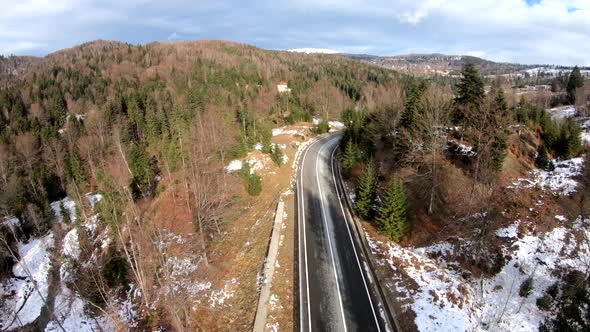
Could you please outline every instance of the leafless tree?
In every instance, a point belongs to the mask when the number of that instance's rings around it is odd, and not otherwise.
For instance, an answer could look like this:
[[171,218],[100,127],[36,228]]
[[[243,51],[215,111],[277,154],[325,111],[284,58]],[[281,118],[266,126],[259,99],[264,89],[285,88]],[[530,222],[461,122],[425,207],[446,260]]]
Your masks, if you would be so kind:
[[4,187],[8,184],[8,180],[15,167],[14,162],[15,164],[15,159],[14,155],[10,149],[9,146],[3,143],[0,143],[0,178]]
[[432,183],[430,191],[428,210],[429,215],[433,213],[434,206],[437,190],[437,161],[438,155],[443,149],[446,142],[446,133],[444,125],[450,106],[450,99],[443,95],[438,89],[431,87],[422,98],[418,106],[417,124],[418,130],[421,134],[423,150],[430,155],[430,176]]

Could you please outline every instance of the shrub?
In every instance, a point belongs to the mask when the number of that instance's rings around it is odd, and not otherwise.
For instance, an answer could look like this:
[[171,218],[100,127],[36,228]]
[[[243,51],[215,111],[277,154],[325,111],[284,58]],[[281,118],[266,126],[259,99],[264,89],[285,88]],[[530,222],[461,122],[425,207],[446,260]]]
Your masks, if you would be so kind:
[[549,165],[550,161],[548,158],[547,150],[545,146],[546,145],[540,145],[537,151],[537,158],[536,156],[535,164],[538,168],[542,169],[546,169]]
[[242,169],[241,174],[245,189],[249,195],[254,196],[258,196],[262,190],[261,177],[256,174],[251,172],[249,163],[245,162],[244,161]]
[[329,125],[328,121],[324,120],[321,120],[320,122],[313,127],[312,127],[311,131],[316,134],[320,135],[328,132],[330,128],[329,129]]
[[532,290],[533,286],[533,280],[530,276],[529,278],[525,279],[522,283],[519,290],[519,296],[522,297],[528,297],[530,294]]
[[278,144],[274,144],[271,149],[270,155],[272,160],[276,165],[280,167],[284,162],[284,154],[281,148]]
[[258,196],[261,192],[262,190],[261,177],[254,173],[248,176],[245,181],[245,188],[249,195],[254,196]]
[[552,300],[550,296],[546,294],[541,297],[537,298],[536,303],[537,307],[541,310],[546,311],[550,309],[551,302]]
[[127,262],[120,252],[116,249],[114,245],[110,245],[107,251],[102,258],[102,269],[101,273],[107,284],[111,288],[119,286],[123,286],[125,289],[128,285],[128,281],[127,276],[128,269]]

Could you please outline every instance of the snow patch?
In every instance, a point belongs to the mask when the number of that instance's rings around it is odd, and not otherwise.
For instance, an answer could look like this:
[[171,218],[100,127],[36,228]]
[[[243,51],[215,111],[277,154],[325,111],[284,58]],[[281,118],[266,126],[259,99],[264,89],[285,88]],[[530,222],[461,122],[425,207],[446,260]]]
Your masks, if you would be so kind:
[[504,238],[517,238],[518,236],[518,227],[520,223],[520,220],[516,220],[515,223],[505,228],[501,228],[497,230],[496,231],[495,233],[497,237]]
[[552,108],[546,111],[551,115],[552,119],[563,119],[573,117],[576,115],[576,108],[573,106],[561,106],[563,107],[558,107]]
[[575,192],[578,183],[573,178],[581,174],[584,162],[584,157],[580,157],[561,161],[554,160],[555,167],[555,171],[543,171],[538,169],[531,171],[531,179],[519,179],[508,188],[533,188],[538,187],[543,190],[549,189],[550,190],[568,196]]
[[236,289],[239,284],[239,282],[236,278],[232,278],[226,282],[223,288],[218,290],[213,290],[210,295],[209,299],[211,307],[218,307],[218,308],[226,306],[232,306],[225,302],[234,297]]
[[13,273],[15,277],[9,279],[2,285],[1,294],[3,300],[0,321],[3,328],[9,330],[32,322],[38,318],[48,293],[49,271],[51,268],[51,255],[49,251],[54,245],[53,235],[49,234],[41,238],[32,239],[26,244],[19,244],[19,250],[20,260],[13,268]]
[[73,259],[78,259],[81,252],[78,239],[78,232],[76,228],[72,228],[64,237],[63,242],[63,254]]
[[243,166],[243,162],[240,160],[232,160],[227,167],[225,167],[226,172],[228,173],[236,171],[241,170]]
[[332,49],[318,48],[297,48],[288,50],[290,52],[298,53],[313,54],[338,54],[342,52],[340,52]]
[[63,222],[63,218],[62,205],[67,212],[70,218],[70,222],[74,223],[76,220],[76,204],[73,200],[67,197],[59,201],[53,202],[50,205],[58,222]]

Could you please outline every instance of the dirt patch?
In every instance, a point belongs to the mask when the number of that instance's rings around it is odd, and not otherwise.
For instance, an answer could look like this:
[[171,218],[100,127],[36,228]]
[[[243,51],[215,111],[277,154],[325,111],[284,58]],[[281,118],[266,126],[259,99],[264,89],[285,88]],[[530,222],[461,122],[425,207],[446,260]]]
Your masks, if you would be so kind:
[[[251,331],[254,320],[259,293],[261,273],[270,238],[276,205],[281,196],[285,203],[286,218],[282,219],[279,251],[273,280],[267,328],[272,330],[272,326],[280,326],[282,330],[293,330],[293,308],[294,234],[294,197],[291,190],[293,177],[293,163],[298,146],[296,142],[301,142],[303,138],[289,134],[273,136],[273,143],[283,145],[285,154],[288,158],[287,163],[279,167],[272,162],[269,157],[258,151],[251,152],[244,160],[254,159],[261,162],[260,169],[256,171],[262,178],[263,193],[256,197],[249,197],[237,183],[236,190],[237,194],[236,201],[227,215],[223,235],[209,245],[209,265],[204,279],[211,281],[211,290],[228,290],[228,294],[221,305],[205,301],[194,310],[195,329],[206,331],[218,330]],[[300,126],[291,126],[284,129],[305,129]],[[229,177],[238,177],[230,174]]]
[[285,213],[282,220],[279,247],[274,277],[272,282],[271,293],[270,306],[265,330],[270,331],[283,330],[290,331],[294,330],[294,298],[296,295],[294,284],[294,274],[296,270],[295,263],[296,259],[294,250],[295,246],[295,227],[294,194],[291,192],[283,197],[285,204]]

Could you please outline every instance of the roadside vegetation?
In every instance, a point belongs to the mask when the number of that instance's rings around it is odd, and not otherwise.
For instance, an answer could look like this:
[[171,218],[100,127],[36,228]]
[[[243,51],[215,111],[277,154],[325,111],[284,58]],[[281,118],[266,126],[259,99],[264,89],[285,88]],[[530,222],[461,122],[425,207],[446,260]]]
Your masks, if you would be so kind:
[[[222,42],[156,43],[138,46],[98,40],[40,58],[24,59],[17,75],[1,76],[0,101],[0,212],[4,222],[18,220],[14,235],[4,233],[1,272],[7,279],[18,258],[18,244],[55,233],[56,211],[65,199],[74,211],[73,215],[59,213],[66,231],[76,229],[82,248],[68,285],[85,285],[81,289],[71,288],[75,296],[100,317],[116,311],[117,304],[128,303],[135,308],[131,319],[118,319],[122,331],[132,324],[139,329],[156,329],[161,326],[176,330],[249,329],[255,306],[255,295],[231,308],[221,296],[239,284],[238,295],[256,293],[256,274],[263,259],[264,250],[244,268],[244,280],[223,281],[233,261],[223,261],[233,255],[225,244],[234,241],[243,231],[240,225],[250,206],[263,212],[268,208],[265,192],[274,192],[277,183],[256,164],[245,160],[239,173],[229,173],[226,168],[230,161],[244,159],[258,150],[280,168],[287,160],[285,150],[294,148],[273,137],[273,129],[321,118],[312,130],[319,134],[329,131],[327,119],[337,117],[341,110],[359,103],[377,105],[390,102],[387,96],[368,98],[364,95],[381,95],[399,80],[397,73],[337,56],[315,56],[262,50],[246,45]],[[260,240],[245,251],[254,254],[267,243]],[[291,91],[282,93],[276,90],[278,84],[287,84]],[[91,204],[87,197],[91,193],[101,198]],[[179,284],[181,278],[194,278],[192,283]],[[203,298],[203,292],[210,288],[211,299]],[[56,248],[60,248],[62,237],[56,237]],[[211,287],[220,287],[225,293],[214,292]]]
[[[470,280],[492,276],[504,269],[511,256],[502,253],[504,243],[498,240],[495,231],[516,215],[522,218],[521,206],[528,204],[547,204],[543,195],[536,202],[525,203],[526,198],[505,193],[507,189],[515,186],[511,183],[537,167],[540,172],[550,172],[586,152],[580,120],[572,117],[586,114],[590,95],[577,67],[567,78],[556,77],[552,80],[560,82],[551,99],[515,94],[511,81],[501,78],[482,77],[473,63],[468,62],[463,68],[458,79],[404,77],[391,93],[397,97],[396,101],[375,109],[360,108],[344,110],[340,117],[347,127],[338,155],[343,174],[354,192],[354,206],[369,233],[375,230],[383,238],[408,248],[458,242],[462,243],[464,256],[450,262],[458,264]],[[590,293],[583,278],[573,286],[569,281],[574,270],[563,271],[551,294],[539,298],[539,304],[547,314],[541,328],[547,330],[564,329],[579,330],[589,323],[581,312],[572,310],[571,301],[585,301]],[[552,204],[585,206],[585,189],[580,189],[574,198],[554,196]],[[539,286],[533,273],[515,289],[525,299]],[[560,109],[576,106],[576,113],[564,116],[547,109],[547,101],[566,104]],[[401,271],[407,263],[402,259],[393,271]],[[539,224],[531,220],[528,229],[537,229]],[[543,221],[551,216],[541,215]],[[406,322],[411,329],[414,323]]]

